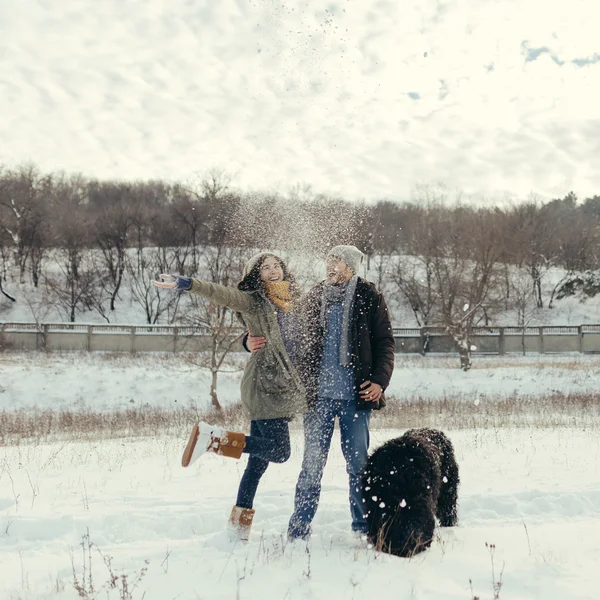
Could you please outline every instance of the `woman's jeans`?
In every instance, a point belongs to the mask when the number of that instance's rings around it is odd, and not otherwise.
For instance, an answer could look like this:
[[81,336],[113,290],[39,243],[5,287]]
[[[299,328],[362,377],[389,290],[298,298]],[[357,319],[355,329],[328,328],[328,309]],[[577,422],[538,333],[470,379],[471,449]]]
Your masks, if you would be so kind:
[[270,419],[268,420],[251,420],[250,436],[246,436],[246,445],[243,452],[250,454],[248,462],[239,486],[236,505],[243,508],[252,508],[254,499],[260,479],[267,469],[269,462],[284,463],[290,458],[290,441],[288,419]]
[[368,459],[370,410],[356,410],[354,401],[333,400],[326,398],[318,398],[316,404],[304,417],[305,444],[303,462],[296,489],[294,512],[290,520],[288,531],[289,536],[293,538],[307,538],[310,534],[310,525],[315,515],[318,506],[321,490],[321,481],[331,442],[336,416],[339,420],[342,452],[346,461],[346,468],[349,478],[349,497],[353,531],[366,532],[367,525],[365,511],[360,488],[360,475]]

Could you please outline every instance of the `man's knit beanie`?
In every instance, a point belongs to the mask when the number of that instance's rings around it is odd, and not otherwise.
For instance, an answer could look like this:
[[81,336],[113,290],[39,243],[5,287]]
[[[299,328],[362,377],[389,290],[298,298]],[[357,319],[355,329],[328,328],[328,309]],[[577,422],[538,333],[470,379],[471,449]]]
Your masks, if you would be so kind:
[[334,257],[342,260],[352,271],[356,276],[363,261],[364,255],[357,247],[350,245],[339,245],[332,248],[328,253],[327,258],[330,258]]

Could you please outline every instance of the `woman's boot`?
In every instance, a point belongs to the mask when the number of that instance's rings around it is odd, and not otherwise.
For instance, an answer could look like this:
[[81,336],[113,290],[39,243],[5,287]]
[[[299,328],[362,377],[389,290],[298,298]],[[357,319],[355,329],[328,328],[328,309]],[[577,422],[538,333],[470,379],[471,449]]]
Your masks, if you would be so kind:
[[243,542],[248,542],[255,510],[236,506],[234,506],[230,516],[228,525],[231,537],[235,540],[239,540]]
[[246,444],[245,439],[245,434],[238,432],[233,432],[225,431],[218,427],[202,422],[198,424],[194,425],[190,436],[182,457],[182,466],[187,467],[197,460],[201,455],[207,452],[212,452],[227,457],[235,458],[239,459]]

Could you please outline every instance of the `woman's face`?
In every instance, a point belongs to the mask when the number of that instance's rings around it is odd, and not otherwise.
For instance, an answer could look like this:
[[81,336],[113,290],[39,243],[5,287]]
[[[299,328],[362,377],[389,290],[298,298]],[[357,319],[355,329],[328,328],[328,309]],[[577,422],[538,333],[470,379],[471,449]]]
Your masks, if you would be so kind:
[[260,277],[262,282],[278,282],[283,281],[284,276],[282,266],[279,260],[272,256],[268,256],[262,263],[260,270]]

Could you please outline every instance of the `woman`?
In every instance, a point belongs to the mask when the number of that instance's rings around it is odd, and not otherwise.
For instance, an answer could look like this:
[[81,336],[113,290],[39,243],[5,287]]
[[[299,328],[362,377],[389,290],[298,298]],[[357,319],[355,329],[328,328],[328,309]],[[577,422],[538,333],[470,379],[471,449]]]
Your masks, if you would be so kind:
[[250,357],[241,380],[241,401],[251,420],[250,435],[222,430],[206,423],[195,424],[182,457],[182,466],[187,467],[206,451],[239,459],[242,453],[249,453],[249,459],[239,487],[236,504],[233,508],[229,521],[239,539],[247,542],[254,514],[253,502],[260,479],[271,462],[284,463],[290,456],[289,420],[307,409],[305,393],[294,364],[300,339],[298,323],[292,310],[299,295],[294,279],[281,259],[273,253],[263,252],[252,257],[245,265],[242,279],[236,288],[173,275],[160,275],[160,281],[151,281],[158,288],[186,290],[236,311],[246,328],[254,335],[266,338],[265,348]]

